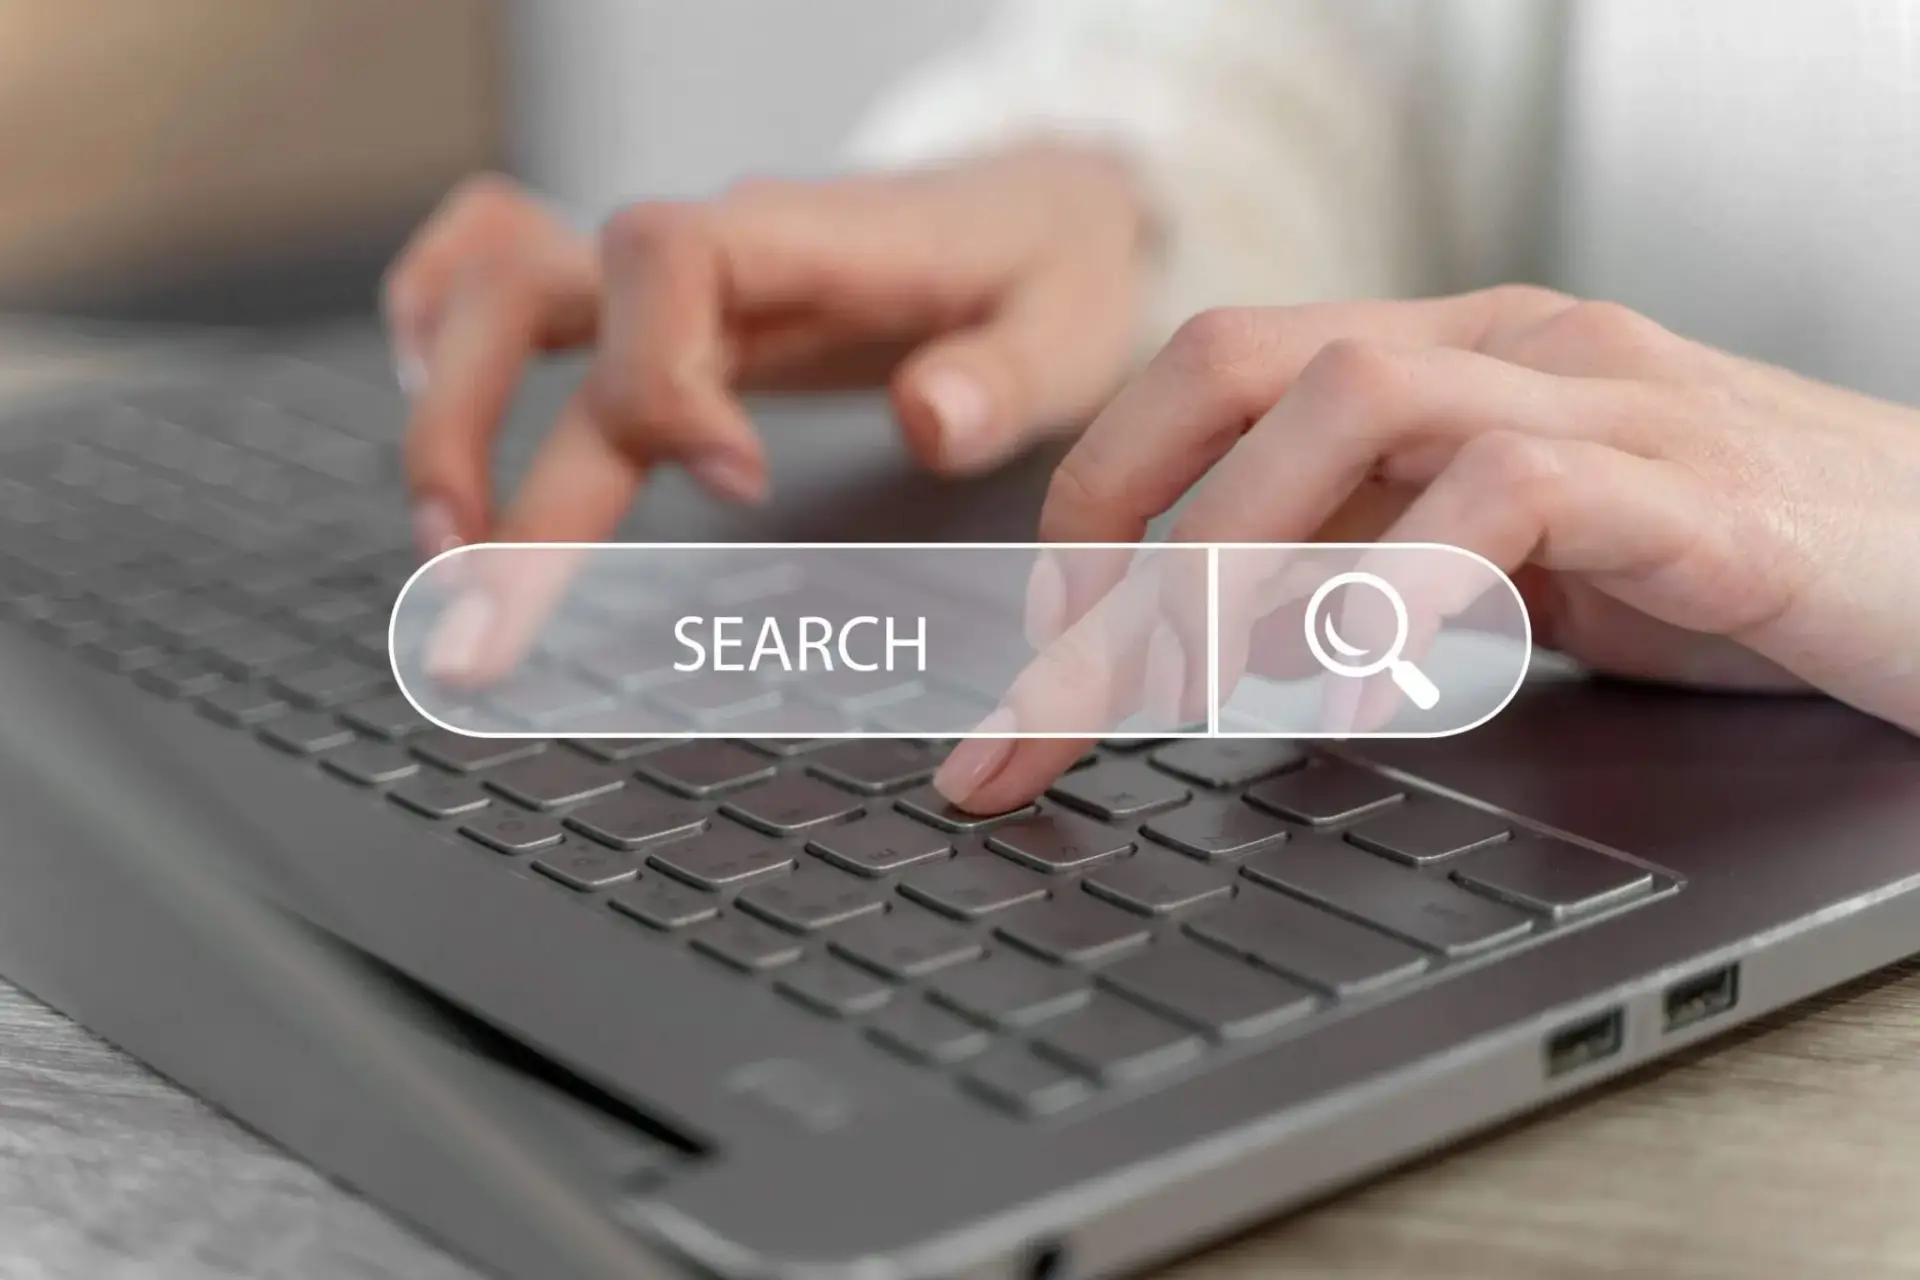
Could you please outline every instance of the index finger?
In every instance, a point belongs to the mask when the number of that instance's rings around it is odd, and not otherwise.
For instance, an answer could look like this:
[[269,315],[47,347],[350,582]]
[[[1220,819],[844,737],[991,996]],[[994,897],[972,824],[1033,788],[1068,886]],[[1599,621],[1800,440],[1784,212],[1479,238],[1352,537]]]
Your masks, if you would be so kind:
[[727,329],[731,280],[722,228],[712,210],[690,205],[635,205],[612,217],[602,234],[602,254],[607,279],[602,339],[587,384],[597,417],[628,448],[642,447],[651,458],[679,460],[709,474],[730,466],[738,483],[729,497],[753,498],[764,485],[765,459],[753,427],[730,389],[733,359]]

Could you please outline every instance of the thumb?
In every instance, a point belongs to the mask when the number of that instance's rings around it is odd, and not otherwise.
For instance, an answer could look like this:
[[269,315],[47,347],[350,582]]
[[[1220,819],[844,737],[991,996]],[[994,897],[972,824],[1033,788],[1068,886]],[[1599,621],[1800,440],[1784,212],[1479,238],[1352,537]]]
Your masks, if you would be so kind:
[[1090,288],[1072,279],[1039,280],[1012,295],[986,322],[932,340],[906,359],[893,378],[893,402],[912,451],[928,468],[948,475],[983,473],[1011,457],[1041,435],[1084,424],[1111,393],[1123,372],[1132,346],[1133,308],[1107,288]]

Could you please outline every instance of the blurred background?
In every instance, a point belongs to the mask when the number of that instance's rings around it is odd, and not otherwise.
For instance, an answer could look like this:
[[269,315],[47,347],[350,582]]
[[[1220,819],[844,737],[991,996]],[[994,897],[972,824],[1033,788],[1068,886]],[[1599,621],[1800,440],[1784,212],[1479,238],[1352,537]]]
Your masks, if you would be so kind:
[[987,0],[811,0],[776,5],[744,0],[0,0],[0,308],[116,318],[269,325],[370,310],[381,267],[457,177],[482,167],[508,168],[593,219],[624,197],[704,192],[743,170],[805,174],[828,169],[866,101],[907,63],[964,35],[979,21]]
[[[708,194],[743,173],[810,175],[833,169],[873,100],[936,54],[964,44],[996,11],[992,0],[0,0],[0,311],[257,325],[372,313],[381,268],[452,184],[478,168],[506,169],[592,223],[626,199]],[[1452,52],[1503,123],[1415,110],[1461,135],[1423,157],[1452,216],[1414,220],[1435,241],[1469,246],[1452,288],[1519,276],[1625,302],[1690,335],[1877,395],[1920,400],[1909,335],[1920,270],[1909,229],[1920,199],[1920,0],[1451,0],[1352,0],[1341,16],[1397,7],[1422,51]],[[1502,50],[1563,10],[1578,15],[1564,78],[1538,101]],[[1114,1],[1099,12],[1134,24],[1214,10]],[[1507,221],[1538,198],[1556,207],[1553,227]],[[1557,169],[1536,167],[1534,146],[1558,137]],[[1091,14],[1092,0],[1068,0],[1057,8]]]

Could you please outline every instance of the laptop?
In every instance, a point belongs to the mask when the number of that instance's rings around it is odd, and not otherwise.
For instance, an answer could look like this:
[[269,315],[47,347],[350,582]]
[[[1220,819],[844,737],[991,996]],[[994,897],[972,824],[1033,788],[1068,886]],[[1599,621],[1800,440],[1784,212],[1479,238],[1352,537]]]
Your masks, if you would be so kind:
[[[0,780],[0,973],[481,1266],[498,1273],[1051,1279],[1130,1275],[1907,955],[1920,937],[1920,742],[1825,700],[1699,696],[1542,670],[1494,720],[1455,739],[1340,743],[1134,737],[1103,742],[1032,809],[988,819],[951,811],[926,786],[942,747],[912,739],[650,741],[467,736],[429,725],[391,684],[388,611],[413,571],[395,446],[404,412],[371,331],[194,357],[22,406],[0,429],[0,644],[19,692]],[[624,537],[686,542],[1027,541],[1053,458],[1043,453],[984,481],[949,485],[914,474],[878,405],[833,400],[759,405],[778,499],[756,513],[719,509],[670,476],[651,488]],[[343,959],[410,1028],[402,1050],[298,964],[259,960],[260,928],[211,926],[227,900],[257,902]],[[561,399],[570,369],[536,376],[502,455],[510,476]],[[575,1268],[558,1245],[591,1237],[633,1242],[632,1267]],[[220,850],[170,890],[149,874],[166,849]],[[469,1100],[464,1111],[417,1087],[423,1070]],[[800,793],[821,808],[796,826],[782,807]],[[523,1176],[521,1144],[558,1180]]]

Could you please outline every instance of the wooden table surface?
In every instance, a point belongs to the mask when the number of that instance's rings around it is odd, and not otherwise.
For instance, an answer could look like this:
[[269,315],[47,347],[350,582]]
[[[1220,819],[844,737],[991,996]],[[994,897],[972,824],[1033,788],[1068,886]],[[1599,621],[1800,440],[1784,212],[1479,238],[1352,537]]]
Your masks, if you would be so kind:
[[[1711,1278],[1920,1276],[1920,961],[1863,980],[1567,1105],[1195,1257],[1165,1273],[1174,1280],[1357,1276],[1380,1280],[1503,1280],[1507,1277],[1665,1277]],[[19,991],[0,981],[0,1280],[341,1280],[467,1277],[471,1272],[391,1220]],[[0,395],[64,371],[53,349],[26,350],[0,326]],[[65,373],[94,367],[87,353]]]

